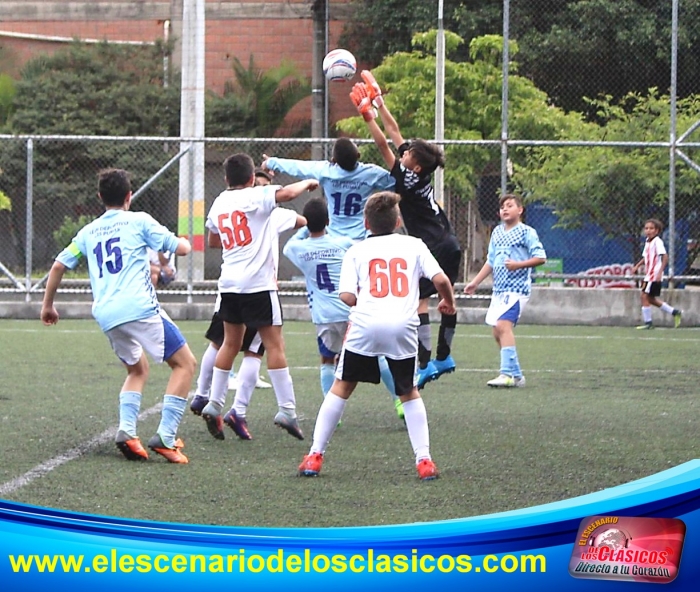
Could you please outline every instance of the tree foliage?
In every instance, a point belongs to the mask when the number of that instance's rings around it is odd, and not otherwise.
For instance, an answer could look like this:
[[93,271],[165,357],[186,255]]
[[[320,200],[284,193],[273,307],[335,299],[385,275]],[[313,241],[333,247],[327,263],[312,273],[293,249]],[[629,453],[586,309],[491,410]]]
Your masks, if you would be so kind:
[[255,65],[252,54],[246,68],[237,57],[233,59],[234,80],[226,81],[222,97],[210,92],[208,98],[206,127],[207,135],[211,137],[272,137],[281,133],[291,136],[297,135],[308,122],[304,121],[285,121],[293,107],[310,95],[311,88],[309,81],[300,75],[296,67],[290,61],[283,61],[280,66],[264,71]]
[[[104,43],[89,45],[76,41],[52,55],[42,55],[29,60],[21,71],[5,131],[13,134],[146,136],[177,135],[179,128],[179,81],[164,79],[163,57],[170,52],[170,47],[161,43],[151,46],[129,46]],[[136,189],[168,160],[162,144],[136,145],[130,142],[68,141],[36,140],[33,145],[33,190],[35,217],[35,250],[38,260],[55,250],[52,233],[65,215],[75,219],[82,214],[98,214],[102,209],[96,197],[96,172],[105,167],[119,167],[131,171]],[[16,232],[23,230],[26,192],[27,142],[11,140],[0,144],[0,188],[12,202],[12,229]],[[168,197],[176,194],[176,173],[160,178],[135,205],[136,209],[146,208],[172,227],[176,220],[176,205],[165,210],[152,209],[156,204],[172,202]],[[14,243],[21,249],[24,241],[15,236]]]
[[[445,140],[499,140],[501,131],[502,37],[490,36],[473,39],[470,45],[470,62],[455,62],[448,57],[460,48],[462,39],[454,33],[446,32],[445,95]],[[435,116],[435,61],[434,52],[436,31],[414,36],[414,51],[399,52],[387,58],[373,73],[384,90],[386,103],[399,124],[404,137],[434,138]],[[565,114],[562,110],[550,105],[545,94],[530,81],[518,75],[514,62],[510,79],[510,130],[514,137],[555,140],[572,135],[574,130],[585,126],[578,114]],[[473,145],[447,146],[446,151],[445,183],[447,187],[470,200],[481,176],[500,159],[500,146],[494,143],[493,148]],[[354,117],[337,123],[340,130],[360,137],[370,136],[361,117]],[[514,151],[512,157],[517,160],[524,158],[524,151]],[[511,42],[510,55],[517,55],[517,43]]]
[[[526,163],[516,167],[514,178],[530,197],[552,206],[558,217],[560,225],[568,228],[577,227],[586,222],[593,222],[600,226],[608,238],[622,237],[630,243],[631,261],[640,257],[639,234],[645,219],[652,216],[667,221],[670,174],[669,149],[664,147],[625,147],[603,146],[570,147],[566,148],[546,146],[530,148]],[[653,88],[646,94],[631,93],[618,102],[609,96],[589,102],[601,124],[585,126],[585,134],[578,139],[613,142],[667,142],[670,128],[670,99]],[[695,217],[699,215],[696,197],[700,191],[700,176],[688,166],[678,165],[676,169],[676,219]],[[678,102],[678,129],[687,129],[700,118],[700,96],[691,96]],[[699,150],[685,149],[689,156],[697,158]]]
[[[520,46],[520,73],[534,82],[557,105],[565,109],[586,112],[589,106],[583,98],[609,94],[619,100],[629,92],[643,92],[652,87],[668,89],[670,84],[671,44],[671,2],[667,0],[521,0],[510,3],[510,35]],[[437,27],[437,3],[415,0],[355,0],[351,17],[340,43],[356,52],[358,58],[372,65],[379,64],[385,56],[401,51],[410,51],[412,34]],[[454,58],[458,61],[469,59],[466,49],[473,38],[489,34],[501,34],[503,26],[502,1],[477,0],[467,3],[456,0],[444,0],[444,25],[464,38],[467,44]],[[700,41],[700,0],[684,0],[680,3],[679,28],[678,81],[680,97],[700,92],[700,68],[695,49]]]

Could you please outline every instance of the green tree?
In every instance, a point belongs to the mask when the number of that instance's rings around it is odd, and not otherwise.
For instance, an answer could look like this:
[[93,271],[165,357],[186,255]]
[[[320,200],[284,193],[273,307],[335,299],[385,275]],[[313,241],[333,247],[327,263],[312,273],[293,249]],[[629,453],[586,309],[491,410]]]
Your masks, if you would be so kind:
[[[175,80],[164,81],[163,57],[169,54],[170,46],[161,43],[151,46],[128,46],[103,43],[91,45],[76,42],[50,56],[38,56],[25,64],[18,81],[7,128],[13,134],[107,135],[120,136],[177,135],[179,130],[179,82]],[[64,141],[39,140],[34,142],[34,189],[35,251],[37,262],[49,261],[56,248],[52,235],[65,216],[76,218],[82,214],[99,214],[102,208],[96,197],[96,172],[105,167],[123,167],[132,173],[134,188],[139,187],[169,159],[161,144],[136,145],[132,142]],[[12,200],[12,228],[19,233],[24,232],[27,145],[25,141],[11,140],[0,144],[0,187]],[[171,196],[176,194],[177,171],[162,176],[134,206],[147,209],[163,222],[174,228],[177,217],[177,205]],[[14,243],[22,250],[25,241],[20,237],[15,237]],[[24,253],[18,253],[16,260],[21,261]]]
[[285,120],[292,109],[301,100],[310,96],[311,87],[309,81],[299,75],[297,68],[290,62],[284,60],[280,66],[265,71],[257,67],[251,54],[247,68],[237,58],[233,59],[234,80],[226,81],[222,97],[211,92],[208,97],[206,113],[206,131],[208,137],[271,137],[283,133],[289,136],[297,135],[308,123],[307,121],[287,121],[285,126]]
[[[462,39],[454,33],[446,32],[445,95],[445,140],[499,140],[501,131],[502,37],[488,36],[473,39],[470,45],[470,62],[455,62],[448,58],[462,45]],[[414,36],[414,51],[400,52],[385,59],[373,72],[385,92],[386,103],[399,124],[404,137],[434,138],[435,98],[435,52],[436,30]],[[579,114],[567,114],[549,104],[547,96],[530,81],[516,74],[517,66],[513,61],[510,80],[511,132],[515,137],[556,140],[565,137],[586,126]],[[446,187],[467,199],[472,198],[480,178],[489,167],[498,169],[500,160],[500,146],[488,147],[471,145],[447,146],[445,177]],[[339,121],[338,126],[342,131],[361,137],[368,137],[367,128],[360,117]],[[525,163],[525,150],[513,150],[512,159]],[[510,54],[517,55],[517,44],[511,41]]]
[[[583,98],[609,94],[618,100],[631,91],[643,92],[652,87],[667,89],[670,83],[671,19],[671,2],[667,0],[520,0],[510,3],[510,35],[520,46],[520,73],[534,82],[557,105],[567,110],[586,111],[589,107]],[[436,27],[437,21],[437,3],[414,0],[355,0],[351,18],[343,33],[340,44],[353,50],[360,60],[376,66],[385,56],[401,51],[410,51],[413,34]],[[454,55],[456,61],[469,60],[467,49],[472,39],[486,34],[502,34],[502,1],[477,0],[467,3],[456,0],[444,0],[444,23],[446,28],[459,34],[466,42],[465,48]],[[679,95],[684,96],[700,92],[700,68],[695,49],[700,41],[700,0],[683,0],[680,4],[678,75]]]
[[[667,220],[670,174],[669,150],[664,147],[628,147],[594,146],[561,148],[563,147],[530,147],[527,160],[515,169],[514,180],[534,199],[550,205],[558,216],[560,226],[567,228],[579,227],[586,222],[594,222],[602,228],[607,238],[621,237],[628,241],[630,248],[630,260],[638,260],[641,254],[639,236],[645,220],[652,216]],[[588,125],[580,138],[591,141],[624,142],[667,142],[670,126],[670,97],[660,95],[654,88],[646,94],[631,93],[619,101],[613,101],[610,96],[589,102],[602,125]],[[700,191],[700,175],[681,162],[676,169],[676,219],[698,217],[700,213],[696,197]],[[691,96],[678,102],[678,130],[685,130],[700,118],[700,96]],[[689,156],[697,158],[700,153],[697,149],[685,149]]]

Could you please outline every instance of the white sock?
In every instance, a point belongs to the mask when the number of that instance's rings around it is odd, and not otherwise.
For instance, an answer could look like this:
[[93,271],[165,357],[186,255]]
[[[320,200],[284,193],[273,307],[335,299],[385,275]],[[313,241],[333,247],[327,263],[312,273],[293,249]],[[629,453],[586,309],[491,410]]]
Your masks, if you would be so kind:
[[329,391],[324,399],[317,416],[314,429],[312,445],[310,451],[311,454],[316,453],[324,454],[327,446],[338,424],[342,417],[347,401]]
[[664,301],[660,307],[662,311],[668,314],[672,314],[674,310],[674,308],[669,305],[665,302]]
[[292,379],[288,367],[278,369],[268,369],[268,373],[280,410],[284,410],[291,417],[296,417],[295,408],[296,410],[295,395]]
[[229,369],[222,369],[214,366],[209,401],[215,403],[223,408],[228,390]]
[[642,310],[642,314],[643,322],[646,323],[651,323],[652,321],[652,311],[650,306],[644,306],[640,309]]
[[200,372],[197,381],[197,388],[196,395],[204,396],[208,397],[210,392],[214,365],[218,350],[210,343],[207,349],[202,356],[200,364]]
[[405,421],[410,441],[414,451],[416,463],[424,459],[431,459],[429,448],[429,430],[426,409],[422,398],[417,398],[403,403]]
[[238,386],[232,407],[240,417],[245,417],[247,408],[249,404],[258,379],[261,363],[261,359],[254,356],[244,356],[238,372]]

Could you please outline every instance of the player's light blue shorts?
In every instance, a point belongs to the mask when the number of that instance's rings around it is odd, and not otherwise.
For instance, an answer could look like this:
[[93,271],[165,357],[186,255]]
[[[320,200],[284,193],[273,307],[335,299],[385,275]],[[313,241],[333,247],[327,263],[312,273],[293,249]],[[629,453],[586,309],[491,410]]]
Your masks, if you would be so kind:
[[159,313],[147,318],[122,324],[109,330],[105,333],[109,340],[113,350],[123,363],[131,366],[137,363],[145,350],[155,363],[161,363],[174,355],[187,342],[178,327],[174,324],[165,311],[161,310]]
[[316,325],[318,348],[320,355],[326,358],[333,358],[341,352],[348,325],[348,321],[335,322]]

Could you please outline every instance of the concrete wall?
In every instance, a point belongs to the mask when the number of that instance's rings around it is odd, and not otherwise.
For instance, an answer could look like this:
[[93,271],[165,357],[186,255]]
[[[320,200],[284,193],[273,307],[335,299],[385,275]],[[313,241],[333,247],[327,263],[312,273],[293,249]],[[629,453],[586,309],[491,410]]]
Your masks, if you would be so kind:
[[[638,290],[586,289],[570,288],[536,287],[521,320],[521,324],[624,326],[635,326],[641,322]],[[210,320],[214,301],[214,296],[198,296],[191,305],[163,294],[163,307],[176,320]],[[683,310],[683,327],[700,326],[700,290],[665,290],[661,295],[670,305]],[[32,296],[36,301],[28,303],[24,302],[24,296],[0,296],[0,318],[29,319],[38,319],[41,305],[41,295]],[[59,294],[55,302],[62,319],[91,318],[91,303],[86,295],[80,302],[74,294]],[[476,298],[459,299],[458,322],[468,324],[483,324],[488,302],[487,295]],[[311,320],[305,296],[283,296],[282,301],[285,320]],[[654,307],[653,318],[655,325],[662,327],[672,327],[672,318]],[[433,307],[431,314],[437,320],[439,315]]]

